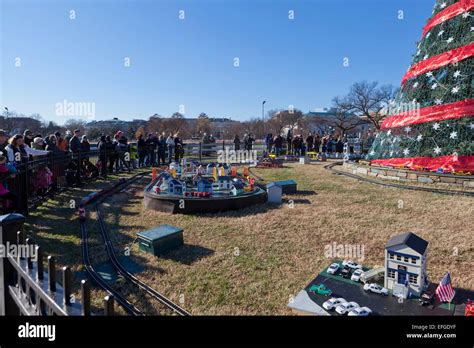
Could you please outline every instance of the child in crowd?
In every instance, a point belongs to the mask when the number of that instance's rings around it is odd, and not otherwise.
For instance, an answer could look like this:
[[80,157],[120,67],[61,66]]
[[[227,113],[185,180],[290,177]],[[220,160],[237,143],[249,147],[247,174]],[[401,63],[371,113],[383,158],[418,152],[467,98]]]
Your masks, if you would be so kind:
[[6,179],[10,177],[14,177],[17,171],[13,165],[7,165],[7,159],[4,155],[0,155],[0,198],[4,200],[10,201],[9,207],[5,209],[5,202],[3,205],[4,209],[3,210],[4,213],[14,212],[17,207],[17,203],[18,199],[16,195],[7,189],[6,185]]

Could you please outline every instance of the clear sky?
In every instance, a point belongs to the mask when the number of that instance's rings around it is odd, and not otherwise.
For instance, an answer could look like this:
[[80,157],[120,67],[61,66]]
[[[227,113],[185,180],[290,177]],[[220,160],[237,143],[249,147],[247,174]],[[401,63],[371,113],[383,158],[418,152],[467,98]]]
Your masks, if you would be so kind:
[[[330,106],[333,97],[346,93],[351,84],[364,79],[399,85],[402,77],[409,65],[423,26],[431,14],[434,0],[193,0],[184,1],[113,0],[78,1],[52,0],[1,0],[1,76],[0,105],[24,114],[40,113],[44,119],[62,123],[70,117],[56,114],[56,104],[64,101],[94,103],[96,120],[117,117],[121,119],[146,118],[156,113],[167,117],[184,105],[185,117],[195,117],[202,111],[213,117],[227,117],[242,120],[261,116],[261,100],[267,100],[266,109],[285,108],[291,105],[304,111]],[[342,66],[344,57],[349,58],[349,67]],[[294,11],[294,20],[288,19],[290,10]],[[185,20],[180,19],[180,9],[184,11]],[[403,11],[403,20],[398,19],[399,10]],[[241,66],[233,66],[236,56]],[[70,19],[71,10],[75,11],[75,19]],[[130,67],[125,66],[127,56],[130,60]]]

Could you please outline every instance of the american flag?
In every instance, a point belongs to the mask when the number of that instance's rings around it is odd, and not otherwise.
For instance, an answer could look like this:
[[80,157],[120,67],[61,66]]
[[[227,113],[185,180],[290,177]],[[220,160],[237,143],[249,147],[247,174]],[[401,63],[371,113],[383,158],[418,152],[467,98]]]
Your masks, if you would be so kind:
[[455,292],[451,284],[450,272],[447,272],[436,289],[436,294],[438,298],[441,302],[451,302],[455,295]]

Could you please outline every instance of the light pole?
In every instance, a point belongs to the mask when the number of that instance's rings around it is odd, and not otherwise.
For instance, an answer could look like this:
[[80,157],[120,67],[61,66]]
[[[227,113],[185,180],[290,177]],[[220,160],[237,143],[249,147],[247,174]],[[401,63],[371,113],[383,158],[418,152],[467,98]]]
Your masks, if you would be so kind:
[[262,103],[262,121],[264,121],[264,106],[266,102],[265,99]]

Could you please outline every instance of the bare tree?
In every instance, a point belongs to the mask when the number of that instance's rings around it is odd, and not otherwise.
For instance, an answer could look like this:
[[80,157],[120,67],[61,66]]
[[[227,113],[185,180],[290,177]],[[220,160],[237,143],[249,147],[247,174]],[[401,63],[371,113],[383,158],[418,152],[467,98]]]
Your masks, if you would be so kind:
[[392,85],[386,85],[378,86],[378,82],[373,82],[362,81],[353,84],[348,94],[342,98],[341,102],[348,107],[349,111],[359,116],[364,117],[379,131],[381,123],[387,114],[386,110],[390,102],[394,97],[396,90]]
[[162,119],[160,115],[156,114],[152,115],[154,116],[150,116],[146,124],[146,128],[149,133],[161,132]]
[[363,124],[368,123],[359,116],[355,115],[352,111],[352,106],[342,99],[336,96],[333,101],[335,113],[334,117],[329,121],[329,125],[335,128],[339,131],[340,135],[343,136],[350,130],[354,129]]
[[76,129],[78,129],[82,132],[80,133],[84,133],[86,122],[85,120],[77,119],[68,119],[64,124],[65,128],[72,131]]
[[292,130],[296,127],[302,127],[304,119],[303,114],[300,110],[295,109],[291,110],[272,110],[268,112],[270,117],[268,121],[269,128],[277,134],[281,134],[284,128]]
[[204,133],[210,133],[211,131],[211,123],[207,115],[205,116],[200,116],[204,114],[202,114],[198,116],[197,125],[197,130],[200,136]]

